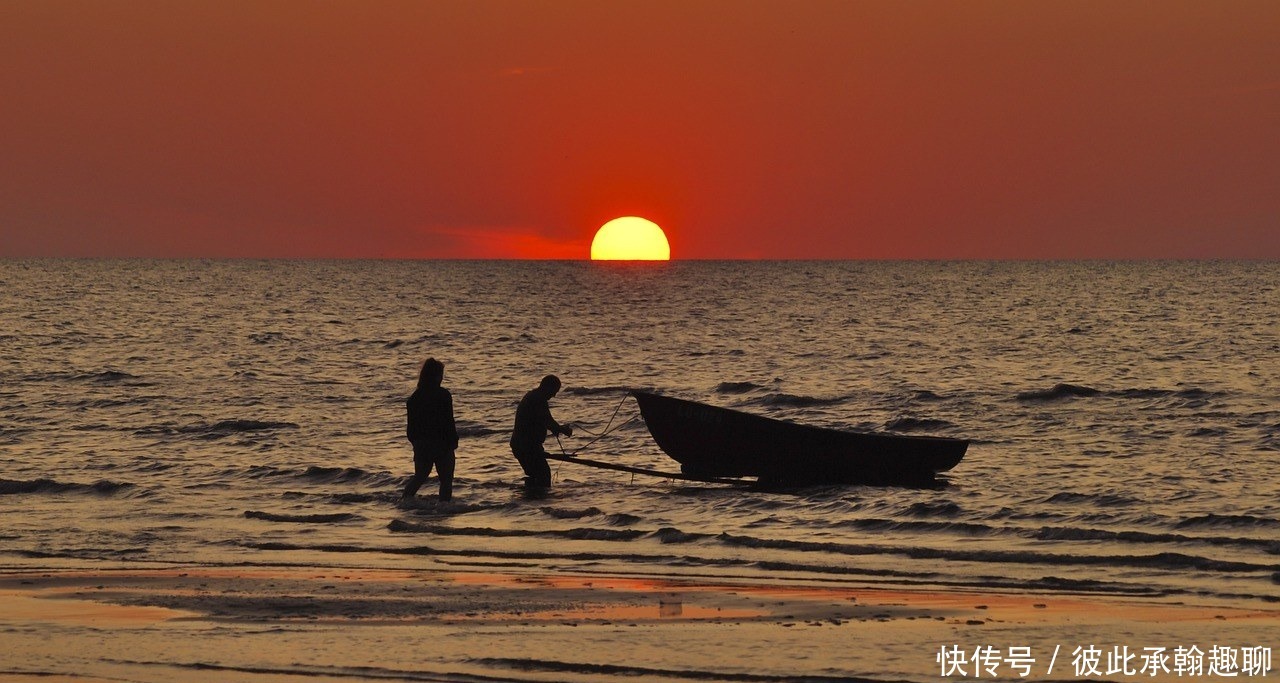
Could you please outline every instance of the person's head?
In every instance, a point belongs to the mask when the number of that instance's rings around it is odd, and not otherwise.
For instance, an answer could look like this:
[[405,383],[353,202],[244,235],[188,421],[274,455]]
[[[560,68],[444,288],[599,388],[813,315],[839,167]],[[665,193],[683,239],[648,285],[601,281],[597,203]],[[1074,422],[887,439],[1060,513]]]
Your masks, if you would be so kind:
[[562,384],[559,378],[554,375],[547,375],[540,381],[539,389],[549,397],[555,396],[561,388]]
[[444,368],[443,364],[439,361],[433,358],[428,358],[424,363],[420,372],[418,383],[418,388],[432,388],[441,386],[443,378]]

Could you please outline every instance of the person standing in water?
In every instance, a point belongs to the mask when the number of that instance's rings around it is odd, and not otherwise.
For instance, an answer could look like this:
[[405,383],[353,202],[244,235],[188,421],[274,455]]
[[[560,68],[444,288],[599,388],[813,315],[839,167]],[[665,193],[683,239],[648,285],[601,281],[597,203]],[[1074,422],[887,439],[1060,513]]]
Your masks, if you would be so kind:
[[556,375],[546,375],[539,386],[525,394],[517,408],[510,444],[512,452],[526,474],[526,484],[535,487],[551,487],[551,474],[543,444],[549,433],[572,436],[571,426],[558,424],[551,414],[548,401],[557,394],[563,384]]
[[451,500],[456,451],[458,440],[451,393],[442,386],[444,365],[432,357],[423,363],[415,392],[407,399],[407,437],[413,446],[415,473],[408,481],[402,495],[403,500],[413,498],[429,476],[434,465],[439,472],[439,498],[442,502]]

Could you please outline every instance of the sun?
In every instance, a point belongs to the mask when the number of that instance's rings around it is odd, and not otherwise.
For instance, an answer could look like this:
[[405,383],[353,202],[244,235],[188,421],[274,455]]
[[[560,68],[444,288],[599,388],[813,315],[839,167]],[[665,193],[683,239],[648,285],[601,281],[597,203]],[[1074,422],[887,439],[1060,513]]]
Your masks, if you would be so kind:
[[628,216],[614,219],[606,223],[597,232],[591,244],[591,260],[670,260],[670,247],[665,234],[659,226],[652,222],[638,217]]

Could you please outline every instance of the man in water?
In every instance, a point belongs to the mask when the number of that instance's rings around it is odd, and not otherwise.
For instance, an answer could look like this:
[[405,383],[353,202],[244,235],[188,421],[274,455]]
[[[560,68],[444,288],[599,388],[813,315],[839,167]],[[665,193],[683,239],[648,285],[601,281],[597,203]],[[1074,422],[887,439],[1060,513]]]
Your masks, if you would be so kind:
[[414,455],[415,473],[408,481],[402,495],[402,499],[412,499],[428,477],[434,465],[439,471],[439,500],[451,501],[452,485],[458,436],[454,419],[451,393],[442,387],[444,367],[442,363],[433,358],[428,358],[421,369],[416,390],[407,400],[407,436],[413,447]]
[[558,377],[548,374],[541,381],[539,386],[525,394],[517,408],[514,427],[510,442],[511,450],[526,474],[526,484],[535,487],[550,487],[551,475],[543,444],[549,433],[572,436],[572,428],[567,425],[562,426],[553,419],[549,407],[549,400],[557,394],[562,385]]

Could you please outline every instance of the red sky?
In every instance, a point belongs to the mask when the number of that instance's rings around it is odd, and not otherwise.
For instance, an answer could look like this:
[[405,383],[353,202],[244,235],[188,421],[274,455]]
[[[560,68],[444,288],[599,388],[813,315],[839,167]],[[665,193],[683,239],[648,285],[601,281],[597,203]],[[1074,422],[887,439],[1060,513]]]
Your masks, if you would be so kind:
[[616,215],[641,214],[666,228],[675,258],[1280,258],[1280,3],[1273,0],[867,1],[637,0],[451,1],[0,0],[0,256],[86,256],[587,258],[593,230]]

